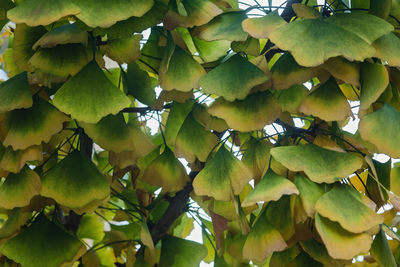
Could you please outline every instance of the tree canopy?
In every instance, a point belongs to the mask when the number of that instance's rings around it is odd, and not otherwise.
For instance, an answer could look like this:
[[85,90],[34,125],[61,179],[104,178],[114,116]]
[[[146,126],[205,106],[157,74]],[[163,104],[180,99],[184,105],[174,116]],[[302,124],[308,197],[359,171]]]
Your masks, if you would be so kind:
[[[277,7],[270,1],[202,0],[0,0],[0,15],[2,52],[0,62],[7,79],[0,83],[0,266],[46,267],[155,266],[166,267],[199,266],[201,262],[212,263],[215,267],[334,266],[375,266],[394,267],[400,265],[400,236],[398,232],[400,204],[400,139],[400,0],[324,0],[322,5],[315,0],[289,0]],[[202,237],[196,241],[187,240],[196,224]],[[384,154],[388,161],[377,160],[376,154]],[[347,126],[359,122],[351,132]]]

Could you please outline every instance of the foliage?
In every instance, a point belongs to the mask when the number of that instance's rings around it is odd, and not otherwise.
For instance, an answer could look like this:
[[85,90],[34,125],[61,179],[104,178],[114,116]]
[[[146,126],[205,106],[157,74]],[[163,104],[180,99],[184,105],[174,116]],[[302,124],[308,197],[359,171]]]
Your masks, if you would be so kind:
[[[394,163],[400,156],[400,3],[396,0],[326,0],[323,6],[312,0],[290,0],[279,6],[242,3],[233,0],[0,0],[1,39],[3,50],[0,63],[8,78],[0,84],[0,266],[48,267],[69,266],[197,266],[203,261],[219,266],[397,266],[400,262],[400,236],[397,232],[400,207],[400,165]],[[201,227],[202,243],[187,240],[196,223]],[[359,126],[353,135],[345,126],[359,118]],[[390,159],[383,163],[374,158],[375,153],[385,153]]]

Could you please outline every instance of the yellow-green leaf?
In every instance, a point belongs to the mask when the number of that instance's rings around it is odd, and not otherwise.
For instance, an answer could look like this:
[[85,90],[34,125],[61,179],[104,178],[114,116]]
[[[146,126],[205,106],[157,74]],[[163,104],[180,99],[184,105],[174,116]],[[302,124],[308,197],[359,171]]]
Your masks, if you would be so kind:
[[32,47],[35,51],[39,47],[46,48],[50,48],[54,47],[58,45],[74,43],[80,43],[87,46],[88,42],[88,33],[82,30],[78,27],[76,23],[72,23],[74,24],[69,24],[63,25],[52,30],[43,35]]
[[313,218],[316,212],[316,207],[315,207],[318,200],[324,193],[324,186],[313,182],[308,178],[302,175],[296,175],[294,182],[299,191],[299,196],[303,207],[305,211],[309,217]]
[[360,106],[360,110],[365,110],[369,108],[371,104],[375,102],[385,90],[389,84],[389,75],[384,65],[376,63],[362,63],[360,70],[361,85]]
[[297,114],[298,113],[298,109],[303,100],[306,98],[309,92],[307,88],[303,85],[294,85],[289,88],[280,92],[278,99],[279,103],[282,107],[282,111],[287,111],[293,114]]
[[396,261],[389,245],[385,232],[381,228],[379,232],[377,235],[376,235],[372,244],[371,251],[371,255],[377,262],[379,266],[396,267],[397,265]]
[[243,30],[250,34],[252,37],[261,39],[262,38],[268,38],[270,33],[277,29],[278,28],[286,24],[286,21],[276,12],[271,12],[265,16],[258,18],[249,18],[245,19],[242,23]]
[[373,45],[376,50],[376,52],[374,56],[375,57],[382,59],[382,60],[387,62],[390,66],[400,67],[400,57],[398,52],[400,51],[400,38],[396,36],[393,32],[391,32],[381,37],[374,42]]
[[134,61],[139,58],[140,54],[140,42],[143,36],[140,34],[136,34],[129,38],[110,40],[108,44],[105,47],[106,55],[120,64],[126,63],[130,63]]
[[259,180],[263,177],[266,172],[268,168],[270,156],[270,150],[271,146],[264,141],[259,141],[255,139],[251,139],[247,144],[247,148],[243,155],[242,161],[252,174],[252,176],[255,180]]
[[31,107],[33,103],[32,98],[30,87],[28,82],[27,73],[23,71],[22,73],[9,79],[3,83],[0,84],[0,113],[22,108],[27,108]]

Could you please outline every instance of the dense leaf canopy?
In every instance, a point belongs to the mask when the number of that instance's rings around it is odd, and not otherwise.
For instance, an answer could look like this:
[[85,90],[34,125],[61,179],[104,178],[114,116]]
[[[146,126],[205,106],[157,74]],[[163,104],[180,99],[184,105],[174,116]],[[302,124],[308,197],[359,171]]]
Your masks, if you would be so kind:
[[272,6],[273,1],[201,0],[0,0],[0,65],[4,79],[0,84],[0,266],[46,267],[155,266],[168,267],[199,266],[203,261],[218,267],[273,266],[375,266],[394,267],[400,265],[400,237],[398,233],[400,204],[400,122],[400,0],[287,0],[280,6]]

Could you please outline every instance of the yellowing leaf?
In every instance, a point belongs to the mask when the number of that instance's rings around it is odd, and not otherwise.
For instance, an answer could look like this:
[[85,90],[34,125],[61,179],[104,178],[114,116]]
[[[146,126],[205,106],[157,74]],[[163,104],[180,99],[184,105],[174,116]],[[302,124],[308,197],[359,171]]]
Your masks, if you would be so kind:
[[[23,266],[30,267],[57,266],[71,265],[84,254],[86,250],[84,245],[76,238],[55,224],[51,222],[43,215],[39,215],[36,219],[33,224],[26,228],[16,236],[8,240],[0,246],[0,251],[9,258]],[[42,244],[39,246],[36,244]]]
[[140,33],[129,38],[110,40],[106,47],[105,46],[106,51],[106,55],[120,64],[126,63],[130,63],[134,61],[139,58],[140,54],[140,42],[143,36]]
[[245,19],[242,23],[243,30],[249,33],[252,37],[260,39],[263,38],[268,38],[270,33],[277,29],[278,28],[286,24],[286,22],[280,15],[275,12],[271,12],[265,16],[258,18],[249,18]]
[[209,94],[215,94],[224,98],[229,101],[234,101],[235,99],[244,100],[246,97],[254,86],[261,84],[267,81],[268,79],[264,72],[244,58],[237,54],[232,57],[209,72],[199,80],[199,84],[203,91]]
[[312,144],[305,144],[307,145],[286,146],[271,148],[271,155],[279,162],[292,171],[304,171],[311,180],[317,183],[332,183],[341,179],[342,178],[347,177],[362,166],[363,160],[359,157],[352,154],[334,151],[322,148]]
[[299,192],[295,185],[288,179],[279,175],[275,174],[272,170],[268,170],[267,172],[261,180],[255,187],[248,195],[245,199],[242,204],[243,207],[247,207],[260,202],[264,202],[275,201],[279,199],[284,195],[299,194]]
[[344,58],[340,57],[334,57],[325,62],[322,68],[329,72],[333,76],[337,79],[338,79],[346,83],[356,86],[360,86],[360,78],[359,67],[357,63],[348,61]]
[[385,67],[381,64],[375,63],[362,63],[360,68],[361,84],[360,107],[361,110],[365,110],[369,108],[372,103],[376,101],[379,97],[385,90],[389,84],[389,76],[388,72]]
[[368,233],[354,234],[349,232],[341,228],[339,224],[321,216],[317,213],[315,216],[315,222],[316,228],[320,236],[326,247],[328,252],[331,257],[337,259],[350,260],[354,257],[362,253],[366,253],[370,249],[372,242],[372,238]]
[[19,208],[14,208],[8,216],[8,219],[3,223],[1,228],[0,229],[0,237],[1,239],[12,236],[14,234],[20,230],[23,225],[27,222],[30,216],[30,212],[25,212],[23,211]]
[[170,149],[166,147],[163,153],[151,162],[147,167],[141,179],[145,182],[153,186],[161,187],[163,192],[177,192],[183,189],[189,180],[185,169]]
[[318,117],[326,121],[341,121],[347,118],[352,115],[351,109],[350,105],[340,89],[333,78],[331,78],[325,83],[314,89],[303,101],[299,107],[299,111],[305,114],[309,115],[313,115]]
[[54,105],[64,112],[71,115],[74,118],[78,120],[90,123],[96,123],[103,117],[109,114],[115,114],[130,104],[130,102],[126,95],[111,83],[104,74],[96,63],[93,61],[85,66],[78,74],[67,81],[57,92],[54,96],[53,101]]
[[305,241],[300,241],[301,247],[314,259],[324,264],[324,266],[343,266],[343,264],[350,263],[346,261],[336,260],[329,256],[326,247],[322,244],[313,239],[310,239]]
[[392,26],[380,18],[370,15],[362,13],[338,13],[327,18],[309,19],[297,20],[281,27],[270,34],[271,41],[277,45],[281,49],[290,51],[299,64],[305,66],[317,66],[324,63],[327,59],[337,56],[343,56],[349,60],[356,60],[361,61],[374,55],[375,50],[371,45],[374,41],[383,35],[393,30]]
[[236,158],[223,146],[221,146],[215,155],[207,161],[205,166],[195,178],[193,184],[195,195],[204,196],[202,195],[211,196],[217,200],[230,201],[234,196],[239,194],[252,177],[251,175],[243,163]]
[[320,13],[317,11],[313,9],[314,8],[307,5],[308,4],[294,3],[292,6],[293,10],[299,18],[310,19],[320,18]]
[[267,171],[270,157],[270,145],[263,141],[259,141],[252,138],[248,143],[247,148],[242,157],[242,161],[252,174],[252,177],[257,181],[261,179]]
[[306,87],[303,85],[294,85],[287,89],[280,92],[278,99],[279,103],[282,107],[282,111],[287,111],[293,114],[297,114],[298,113],[298,109],[300,105],[304,99],[308,95],[308,91]]
[[25,149],[33,145],[38,145],[42,142],[48,142],[53,135],[62,130],[63,122],[67,121],[70,119],[50,104],[39,97],[36,97],[33,105],[31,108],[14,110],[6,114],[4,121],[4,129],[6,133],[3,143],[4,146],[12,146],[13,150]]
[[237,100],[233,102],[229,102],[222,98],[218,99],[212,103],[208,110],[211,115],[224,119],[230,128],[244,132],[262,129],[266,125],[272,123],[281,113],[277,99],[269,91],[252,94],[243,100]]
[[88,41],[88,33],[82,30],[78,27],[76,23],[71,24],[67,24],[56,28],[44,34],[32,47],[35,51],[39,47],[46,48],[50,48],[54,47],[58,45],[74,43],[81,43],[87,47]]
[[383,217],[375,212],[366,205],[365,205],[361,194],[350,186],[342,185],[338,185],[320,197],[316,204],[316,209],[319,214],[333,221],[338,222],[346,230],[353,233],[362,233],[382,223],[383,223]]
[[316,212],[316,207],[315,207],[318,200],[324,193],[324,189],[323,185],[312,182],[311,180],[306,177],[302,175],[297,175],[294,180],[294,182],[299,191],[299,196],[303,207],[305,211],[309,217],[313,218]]
[[362,139],[366,141],[370,142],[375,145],[380,153],[384,153],[394,158],[400,158],[400,112],[398,111],[388,104],[385,104],[383,107],[376,111],[362,117],[359,124],[359,131]]
[[388,62],[388,65],[398,67],[400,67],[400,57],[398,53],[397,53],[400,49],[400,39],[392,32],[389,33],[381,37],[374,42],[373,45],[376,50],[374,57],[380,58],[384,61]]
[[30,26],[47,25],[52,23],[60,19],[69,15],[75,15],[79,13],[80,9],[73,1],[67,0],[56,0],[52,1],[42,0],[26,0],[18,3],[16,7],[8,11],[7,15],[10,20],[16,23],[22,23],[26,24]]
[[109,196],[110,190],[109,185],[105,177],[101,174],[93,163],[85,156],[78,151],[74,151],[46,173],[42,178],[42,191],[41,195],[47,197],[52,198],[60,204],[78,211],[79,208],[82,208],[96,201],[100,201]]
[[39,195],[41,190],[41,184],[39,175],[26,166],[17,174],[9,174],[6,179],[4,183],[0,187],[0,207],[7,209],[12,209],[16,207],[23,207],[29,205],[30,201],[35,195]]
[[33,103],[32,98],[31,92],[27,77],[27,73],[24,72],[20,74],[9,79],[3,83],[0,84],[0,113],[22,108],[27,108],[31,107]]
[[23,168],[26,162],[31,161],[42,161],[43,157],[42,145],[35,145],[22,150],[18,150],[14,151],[9,145],[7,148],[0,148],[0,150],[5,149],[4,153],[0,152],[1,156],[0,165],[0,169],[10,172],[17,173]]

